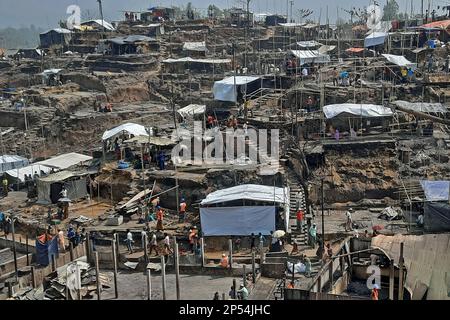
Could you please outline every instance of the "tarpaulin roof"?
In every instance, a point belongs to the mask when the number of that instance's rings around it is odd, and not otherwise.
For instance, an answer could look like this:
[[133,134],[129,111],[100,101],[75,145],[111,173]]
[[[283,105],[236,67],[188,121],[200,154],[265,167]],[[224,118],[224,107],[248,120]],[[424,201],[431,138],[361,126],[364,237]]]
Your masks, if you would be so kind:
[[45,32],[39,34],[45,35],[43,34],[46,34],[52,32],[60,33],[64,34],[68,34],[72,33],[72,31],[64,28],[53,28],[55,29],[51,29]]
[[381,117],[392,116],[393,114],[391,109],[380,105],[364,104],[335,104],[333,105],[328,105],[323,107],[323,111],[327,119],[333,118],[342,114],[349,114],[364,117]]
[[191,104],[177,111],[180,115],[184,117],[197,115],[200,114],[204,114],[206,110],[206,105],[203,105]]
[[444,20],[442,21],[438,21],[426,24],[419,26],[419,28],[424,29],[440,29],[444,30],[449,28],[450,26],[450,20]]
[[208,51],[207,47],[206,46],[206,42],[204,41],[202,42],[185,42],[183,46],[183,50],[191,51],[195,51],[204,52]]
[[332,51],[337,47],[333,45],[322,45],[318,50],[320,54],[324,54],[328,52]]
[[403,56],[388,54],[382,54],[383,58],[384,57],[390,62],[398,66],[403,67],[415,67],[416,65],[416,64],[411,62],[408,60]]
[[408,109],[413,111],[417,111],[425,113],[446,113],[448,112],[445,106],[440,103],[434,103],[418,102],[414,103],[405,101],[397,100],[399,101],[394,101],[393,104],[403,108]]
[[149,28],[160,27],[161,25],[161,23],[153,23],[155,24],[143,25],[137,25],[133,27],[145,28]]
[[104,25],[104,28],[110,31],[114,31],[115,29],[112,24],[104,20],[98,19],[94,20],[91,20],[83,22],[80,24],[82,25],[94,23],[98,24],[100,26]]
[[300,65],[302,65],[308,63],[326,63],[331,61],[329,55],[320,53],[318,50],[291,50],[292,54],[300,59]]
[[279,23],[279,25],[287,28],[292,27],[300,27],[305,26],[305,23]]
[[147,36],[141,35],[128,35],[130,36],[122,37],[118,37],[107,39],[106,41],[121,45],[124,44],[131,44],[137,42],[149,42],[156,41],[156,39]]
[[126,123],[121,125],[110,130],[105,131],[102,137],[102,140],[107,140],[125,131],[126,132],[135,136],[148,136],[148,134],[144,126],[138,124],[130,123]]
[[214,99],[221,101],[228,101],[235,102],[236,100],[234,85],[238,86],[241,85],[246,85],[261,78],[257,76],[231,76],[219,81],[215,82],[213,87]]
[[43,165],[37,164],[31,164],[31,165],[18,169],[13,169],[6,171],[7,172],[5,173],[14,178],[18,178],[21,182],[25,182],[25,175],[29,175],[33,176],[35,172],[39,175],[41,175],[41,170],[45,173],[51,172],[51,168]]
[[0,172],[1,172],[13,169],[21,168],[25,166],[29,163],[28,159],[25,158],[17,155],[3,155],[1,156],[0,157]]
[[191,62],[195,63],[214,64],[226,64],[231,63],[231,59],[194,59],[190,57],[183,57],[185,58],[171,59],[173,58],[166,59],[161,62],[166,63],[174,63]]
[[136,136],[133,138],[125,141],[125,143],[132,143],[134,142],[143,144],[147,144],[147,143],[159,146],[165,146],[174,145],[177,143],[176,142],[169,138],[165,137],[145,136]]
[[449,193],[450,181],[433,181],[421,180],[420,183],[424,191],[425,195],[427,201],[448,201],[449,199]]
[[365,38],[364,45],[366,48],[382,44],[384,44],[385,40],[388,35],[388,33],[382,32],[373,32],[370,34]]
[[203,200],[202,199],[201,205],[207,205],[228,202],[236,200],[248,200],[264,202],[281,203],[288,203],[288,193],[286,189],[282,188],[275,188],[272,186],[256,185],[250,184],[246,184],[224,189],[211,193]]
[[314,40],[310,40],[312,41],[303,41],[297,42],[297,45],[301,47],[306,48],[317,47],[322,46],[322,44]]
[[56,168],[61,169],[66,169],[72,166],[80,164],[83,162],[89,161],[93,159],[92,157],[77,153],[66,153],[68,154],[63,154],[46,160],[35,163],[35,165],[38,164]]
[[44,75],[47,76],[53,74],[57,74],[63,70],[64,69],[46,69],[48,70],[44,70],[41,74],[40,72],[40,75]]
[[389,258],[394,260],[397,266],[400,255],[400,244],[404,242],[404,265],[407,270],[406,275],[405,288],[410,292],[412,300],[421,300],[426,293],[426,300],[449,300],[450,285],[449,278],[450,254],[450,234],[429,234],[418,236],[397,234],[399,235],[392,236],[378,235],[372,239],[371,247],[381,249]]
[[75,177],[87,175],[87,173],[80,173],[68,171],[61,171],[47,176],[45,177],[39,178],[40,181],[45,182],[53,183],[55,182],[62,181]]

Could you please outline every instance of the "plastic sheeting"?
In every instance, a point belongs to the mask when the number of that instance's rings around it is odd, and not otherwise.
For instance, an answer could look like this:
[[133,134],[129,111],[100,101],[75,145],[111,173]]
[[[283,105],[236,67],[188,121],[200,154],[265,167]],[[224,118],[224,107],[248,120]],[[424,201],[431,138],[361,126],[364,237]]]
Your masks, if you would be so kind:
[[382,32],[373,32],[367,36],[364,41],[364,45],[367,49],[367,47],[372,47],[378,45],[384,44],[385,41],[388,36],[388,33]]
[[399,100],[393,102],[394,105],[407,109],[424,113],[446,113],[448,112],[446,107],[440,103],[431,103],[421,102],[415,103],[404,101]]
[[220,190],[209,194],[201,203],[201,205],[210,205],[220,203],[224,203],[241,199],[264,202],[285,204],[289,203],[288,194],[289,196],[288,190],[281,188],[275,188],[272,186],[257,185],[247,184]]
[[48,266],[51,260],[51,256],[54,255],[57,259],[58,255],[58,237],[55,237],[45,243],[42,243],[38,240],[36,240],[36,261],[39,265],[44,266]]
[[398,66],[403,67],[411,67],[415,68],[416,66],[416,64],[411,62],[408,60],[403,56],[388,54],[382,54],[383,58],[384,57],[390,62]]
[[422,180],[424,181],[420,181],[420,183],[424,191],[425,195],[427,201],[448,201],[449,199],[449,193],[450,181],[428,181]]
[[[224,101],[236,102],[237,98],[235,92],[234,86],[237,86],[249,84],[260,79],[260,77],[254,76],[232,76],[219,81],[215,81],[213,88],[214,98],[215,100]],[[238,93],[238,90],[235,91]]]
[[334,105],[328,105],[323,107],[323,111],[327,119],[330,119],[338,116],[342,114],[348,114],[363,117],[388,117],[394,115],[391,109],[380,105],[364,104],[336,104]]
[[231,63],[231,59],[195,59],[188,57],[183,57],[185,58],[171,59],[173,58],[166,59],[161,62],[166,63],[181,63],[190,62],[194,63],[213,64],[226,64]]
[[98,19],[94,20],[91,20],[81,23],[81,26],[93,24],[93,23],[99,25],[97,26],[101,27],[103,26],[106,30],[113,31],[115,30],[114,26],[110,23],[104,20]]
[[102,141],[107,140],[115,136],[124,132],[126,132],[135,136],[148,136],[148,134],[144,126],[137,124],[131,123],[128,123],[121,125],[110,130],[105,131],[102,137]]
[[297,42],[297,45],[303,48],[309,48],[322,46],[322,44],[314,40],[310,40],[312,41],[303,41]]
[[196,115],[200,115],[205,113],[206,109],[206,105],[203,105],[191,104],[179,110],[176,111],[184,118],[191,116],[192,117]]
[[445,202],[426,202],[424,208],[424,227],[425,231],[430,232],[446,232],[450,231],[450,204]]
[[[38,202],[42,204],[56,203],[59,198],[60,198],[59,194],[55,194],[55,190],[61,190],[61,187],[51,186],[58,183],[65,186],[67,193],[67,197],[72,200],[77,200],[87,196],[88,193],[87,189],[86,180],[85,176],[75,180],[65,181],[62,179],[52,179],[53,174],[45,178],[37,180]],[[65,179],[72,178],[77,176],[72,174]],[[59,173],[54,174],[58,175]]]
[[291,50],[291,53],[295,56],[300,59],[300,65],[303,65],[309,63],[327,63],[331,61],[329,55],[320,53],[318,50]]
[[75,165],[78,165],[84,162],[94,159],[90,156],[85,155],[77,153],[66,153],[68,154],[63,154],[46,160],[34,163],[36,165],[42,165],[50,167],[59,168],[57,169],[63,170]]
[[204,41],[202,42],[185,42],[183,46],[183,50],[190,51],[205,52],[209,51],[208,50],[206,46],[206,42]]
[[43,165],[35,164],[34,164],[18,169],[14,169],[6,171],[6,172],[10,177],[15,178],[20,180],[20,182],[24,182],[25,180],[25,175],[29,175],[34,176],[35,171],[40,177],[42,171],[45,173],[49,173],[51,170],[51,168]]
[[3,172],[14,169],[22,168],[28,165],[29,163],[28,159],[15,155],[2,155],[4,156],[0,156],[0,172]]
[[248,236],[248,235],[261,233],[264,235],[270,235],[271,231],[275,230],[275,207],[271,206],[265,206],[261,207],[222,207],[200,208],[200,215],[202,232],[206,236]]

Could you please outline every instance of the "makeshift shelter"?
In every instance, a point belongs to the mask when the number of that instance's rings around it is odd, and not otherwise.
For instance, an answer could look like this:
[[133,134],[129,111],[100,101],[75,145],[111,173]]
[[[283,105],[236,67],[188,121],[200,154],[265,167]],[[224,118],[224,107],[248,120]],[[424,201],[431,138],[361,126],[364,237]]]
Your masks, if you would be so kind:
[[205,236],[246,236],[260,233],[267,235],[276,230],[276,220],[279,219],[277,212],[284,211],[284,226],[288,231],[289,223],[289,192],[288,188],[277,188],[272,186],[254,185],[241,185],[234,187],[217,191],[209,194],[201,203],[200,216],[202,231]]
[[148,138],[148,134],[145,127],[141,125],[132,123],[126,123],[122,125],[121,125],[110,130],[105,131],[102,137],[102,141],[108,140],[118,135],[125,133],[125,132],[131,135],[136,136],[147,136]]
[[175,17],[175,9],[171,8],[163,7],[153,7],[148,9],[148,12],[143,12],[140,17],[142,21],[150,22],[157,21],[166,21],[173,20]]
[[184,118],[193,118],[197,116],[203,116],[205,113],[206,109],[206,105],[191,104],[179,110],[176,111]]
[[414,103],[405,101],[398,100],[393,102],[393,105],[398,106],[402,108],[414,111],[416,111],[424,113],[433,113],[440,114],[447,113],[448,111],[446,107],[442,104],[440,103],[436,103],[418,102]]
[[314,40],[309,40],[311,41],[303,41],[297,42],[297,45],[302,48],[317,48],[321,46],[322,46],[322,44]]
[[142,35],[129,35],[131,36],[119,37],[111,38],[103,41],[110,46],[110,52],[112,55],[133,54],[146,53],[143,51],[155,50],[159,50],[159,45],[156,39],[152,38]]
[[50,172],[52,168],[43,165],[37,164],[32,164],[18,169],[12,169],[4,172],[11,178],[11,181],[17,181],[17,180],[21,183],[25,182],[25,175],[29,175],[33,176],[36,172],[40,177],[42,173],[46,174]]
[[19,49],[13,56],[13,57],[17,57],[31,59],[41,59],[44,54],[43,50],[34,48],[22,48],[24,49]]
[[323,111],[327,119],[334,118],[340,116],[347,116],[370,117],[389,117],[393,115],[392,109],[380,105],[362,104],[336,104],[334,105],[328,105],[323,107]]
[[206,46],[206,42],[204,41],[200,42],[185,42],[183,45],[183,50],[186,51],[203,52],[207,52],[208,50]]
[[406,290],[410,293],[412,300],[450,300],[449,292],[450,292],[449,270],[450,262],[450,234],[428,234],[419,236],[399,235],[392,236],[378,235],[372,238],[371,246],[381,250],[387,255],[388,259],[392,259],[397,267],[400,256],[400,244],[404,244],[403,256],[406,276],[404,285]]
[[115,30],[114,26],[110,23],[104,20],[98,19],[94,20],[92,20],[86,21],[81,23],[81,26],[86,26],[91,27],[95,30],[100,30],[100,32],[103,28],[108,31],[115,31]]
[[450,208],[449,197],[450,181],[420,181],[425,196],[424,213],[424,229],[428,232],[446,232],[450,231]]
[[146,29],[147,31],[147,35],[151,37],[157,37],[165,34],[165,29],[163,24],[159,23],[152,23],[154,24],[142,25],[137,25],[133,27],[135,28],[139,28]]
[[382,56],[386,58],[389,62],[400,67],[402,67],[416,69],[416,64],[411,62],[408,60],[403,56],[388,54],[382,54]]
[[68,171],[61,171],[36,180],[38,195],[38,203],[49,204],[49,203],[56,204],[61,197],[60,193],[64,185],[69,199],[76,200],[84,197],[88,194],[86,177],[88,173],[79,173]]
[[215,100],[224,101],[236,102],[239,100],[241,100],[244,95],[248,95],[261,88],[260,77],[256,76],[232,76],[219,81],[216,81],[214,84],[213,91]]
[[384,32],[372,32],[365,38],[364,42],[364,46],[365,48],[372,47],[379,45],[384,45],[385,41],[388,36],[388,33]]
[[25,158],[20,156],[14,155],[4,155],[0,156],[0,173],[4,172],[9,170],[22,168],[28,165],[29,163],[28,159]]
[[42,83],[45,85],[56,85],[59,83],[60,79],[60,72],[64,69],[48,69],[39,74],[42,76]]
[[48,48],[55,45],[62,45],[64,46],[69,44],[71,40],[72,36],[72,31],[62,28],[54,28],[39,35],[40,39],[40,46],[43,48]]
[[317,50],[291,50],[291,53],[300,60],[300,65],[308,64],[313,63],[329,63],[331,60],[329,55],[321,53]]
[[268,26],[276,26],[281,23],[285,23],[287,22],[287,18],[285,16],[279,15],[266,15],[265,20],[265,25]]
[[76,165],[81,165],[93,159],[92,157],[77,153],[68,153],[57,156],[51,158],[46,160],[34,163],[34,165],[43,165],[52,168],[63,170]]

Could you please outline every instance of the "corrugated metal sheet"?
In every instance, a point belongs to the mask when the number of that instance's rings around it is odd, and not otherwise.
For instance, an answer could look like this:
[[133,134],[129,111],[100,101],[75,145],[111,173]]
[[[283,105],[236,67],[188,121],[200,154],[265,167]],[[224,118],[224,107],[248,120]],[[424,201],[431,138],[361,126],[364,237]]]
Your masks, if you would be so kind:
[[[372,247],[381,249],[390,259],[394,259],[395,263],[398,264],[400,251],[400,244],[404,242],[404,256],[405,266],[407,270],[405,287],[411,294],[413,300],[420,300],[426,291],[426,300],[450,300],[450,234],[428,234],[423,236],[401,235],[390,236],[378,235],[372,239]],[[429,291],[423,289],[427,287]]]

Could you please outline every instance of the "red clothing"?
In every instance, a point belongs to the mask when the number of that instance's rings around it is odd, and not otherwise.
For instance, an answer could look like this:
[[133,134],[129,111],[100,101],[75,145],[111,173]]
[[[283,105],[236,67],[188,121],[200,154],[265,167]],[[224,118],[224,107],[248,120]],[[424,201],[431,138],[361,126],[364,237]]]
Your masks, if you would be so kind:
[[184,213],[186,210],[186,206],[187,206],[185,202],[182,202],[180,205],[180,212]]
[[298,210],[300,211],[297,211],[297,213],[296,217],[298,221],[302,221],[304,217],[304,214],[302,210]]
[[157,213],[157,220],[162,221],[164,216],[164,213],[162,209],[160,209]]
[[379,300],[378,297],[378,291],[375,287],[373,290],[372,288],[371,299],[374,300]]

